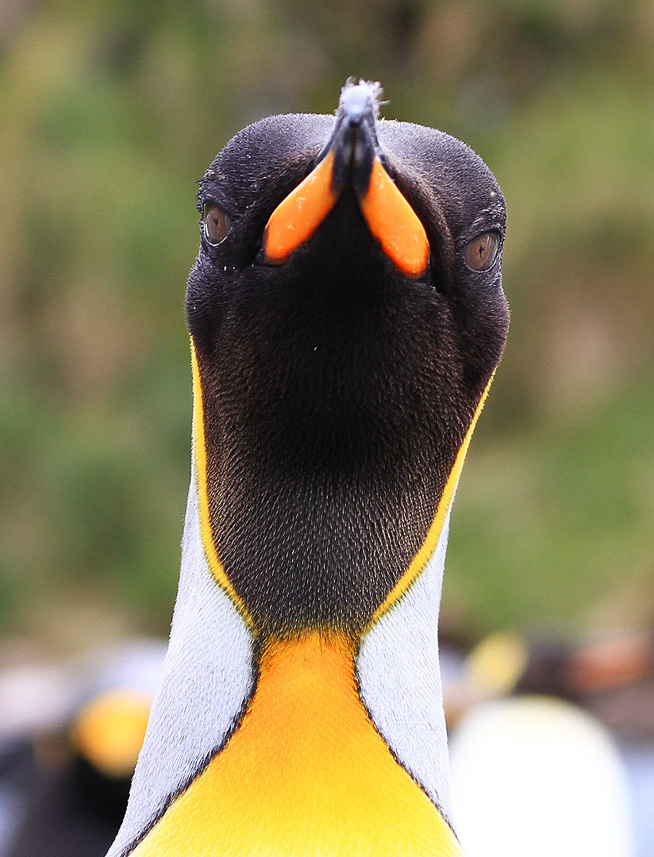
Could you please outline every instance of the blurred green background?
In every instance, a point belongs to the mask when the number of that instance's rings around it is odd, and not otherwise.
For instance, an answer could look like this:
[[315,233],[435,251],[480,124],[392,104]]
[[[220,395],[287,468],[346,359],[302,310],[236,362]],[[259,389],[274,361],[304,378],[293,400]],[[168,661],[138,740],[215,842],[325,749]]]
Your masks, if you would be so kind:
[[449,633],[476,639],[487,631],[508,626],[568,634],[654,622],[654,456],[652,236],[654,223],[654,4],[632,0],[337,0],[316,4],[294,0],[67,0],[3,0],[0,10],[0,438],[0,637],[6,647],[45,647],[64,653],[127,633],[167,633],[175,592],[189,468],[191,399],[188,345],[183,318],[183,287],[198,244],[195,183],[220,147],[244,124],[275,112],[333,112],[341,85],[349,74],[382,81],[388,100],[385,116],[434,125],[465,140],[483,156],[502,185],[510,210],[504,281],[514,317],[508,347],[470,453],[455,506],[443,604],[443,626]]

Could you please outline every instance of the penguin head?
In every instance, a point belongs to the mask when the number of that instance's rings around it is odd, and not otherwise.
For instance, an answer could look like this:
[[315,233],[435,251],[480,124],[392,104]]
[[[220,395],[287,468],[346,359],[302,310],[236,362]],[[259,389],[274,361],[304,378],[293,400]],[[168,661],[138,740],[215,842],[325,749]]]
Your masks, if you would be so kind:
[[377,119],[380,90],[375,84],[346,85],[335,117],[300,114],[263,119],[238,133],[216,157],[200,183],[201,246],[188,281],[186,308],[197,366],[202,407],[207,489],[213,537],[223,565],[257,625],[279,634],[314,625],[360,631],[420,546],[475,413],[503,350],[509,315],[501,284],[501,250],[505,229],[505,205],[500,189],[483,161],[462,143],[445,133],[418,125]]

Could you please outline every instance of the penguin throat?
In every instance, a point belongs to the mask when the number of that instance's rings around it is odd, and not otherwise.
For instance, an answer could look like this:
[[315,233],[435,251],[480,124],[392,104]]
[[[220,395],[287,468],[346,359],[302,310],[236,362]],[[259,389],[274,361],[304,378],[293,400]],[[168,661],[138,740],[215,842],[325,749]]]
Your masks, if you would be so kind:
[[250,471],[244,481],[242,467],[233,469],[232,480],[221,479],[220,492],[215,492],[216,478],[210,475],[204,429],[204,406],[199,366],[194,358],[194,470],[203,546],[210,571],[260,640],[293,637],[312,629],[341,631],[357,638],[402,596],[425,567],[437,545],[455,490],[471,436],[485,398],[484,394],[441,488],[437,486],[442,474],[430,475],[431,491],[411,494],[398,487],[399,480],[389,481],[385,490],[357,494],[355,481],[345,485],[317,485],[306,479],[304,485],[276,483],[263,472]]

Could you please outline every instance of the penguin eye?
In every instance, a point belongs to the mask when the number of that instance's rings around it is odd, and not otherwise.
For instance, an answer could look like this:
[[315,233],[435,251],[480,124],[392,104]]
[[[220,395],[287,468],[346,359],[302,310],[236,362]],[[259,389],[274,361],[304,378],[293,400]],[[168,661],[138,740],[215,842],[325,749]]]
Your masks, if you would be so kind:
[[498,233],[494,231],[488,231],[477,236],[467,243],[463,249],[463,255],[466,266],[472,270],[478,272],[483,272],[489,270],[493,265],[497,259],[500,246],[500,239]]
[[228,215],[219,207],[213,203],[208,202],[204,204],[202,220],[202,225],[205,237],[207,241],[211,246],[215,246],[221,243],[227,236],[231,227],[231,221]]

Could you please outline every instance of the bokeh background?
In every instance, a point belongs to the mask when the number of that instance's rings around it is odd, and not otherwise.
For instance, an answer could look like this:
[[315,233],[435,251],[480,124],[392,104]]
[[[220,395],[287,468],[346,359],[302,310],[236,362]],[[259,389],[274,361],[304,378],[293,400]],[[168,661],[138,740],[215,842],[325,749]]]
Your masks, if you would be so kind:
[[[470,450],[454,509],[441,621],[444,638],[464,650],[492,632],[512,629],[561,653],[622,632],[645,631],[629,675],[629,643],[616,662],[628,681],[649,675],[649,686],[629,685],[609,712],[594,700],[605,722],[640,742],[628,757],[641,857],[650,857],[654,833],[654,643],[654,401],[652,252],[654,239],[654,3],[642,0],[361,0],[0,0],[0,684],[0,707],[23,700],[10,729],[24,737],[33,722],[59,722],[48,706],[63,678],[24,665],[69,664],[82,653],[137,635],[166,637],[174,600],[189,469],[191,405],[188,339],[183,320],[184,283],[199,244],[194,186],[215,154],[241,126],[274,112],[332,112],[348,75],[382,81],[388,101],[385,116],[436,126],[468,142],[492,168],[507,198],[509,221],[503,268],[513,321],[506,354]],[[7,771],[9,719],[3,716],[0,850],[16,817],[6,800],[23,790],[22,808],[35,805],[30,787],[17,786]],[[52,813],[52,795],[67,794],[52,777],[40,805]],[[49,832],[40,855],[64,854]],[[39,735],[35,752],[20,755],[39,770]],[[47,830],[27,815],[26,831]],[[36,855],[34,843],[18,854]]]
[[514,627],[570,636],[600,629],[648,626],[654,618],[654,456],[652,232],[654,221],[654,5],[634,0],[342,0],[314,4],[293,0],[61,0],[3,0],[0,9],[0,442],[0,660],[37,649],[65,653],[130,632],[167,633],[175,591],[189,466],[190,378],[182,292],[198,246],[195,183],[220,147],[245,124],[275,112],[332,112],[348,74],[384,82],[387,116],[436,126],[469,142],[493,168],[508,201],[509,227],[505,253],[505,286],[514,317],[506,354],[468,459],[454,513],[442,619],[445,632],[475,639],[496,628]]

